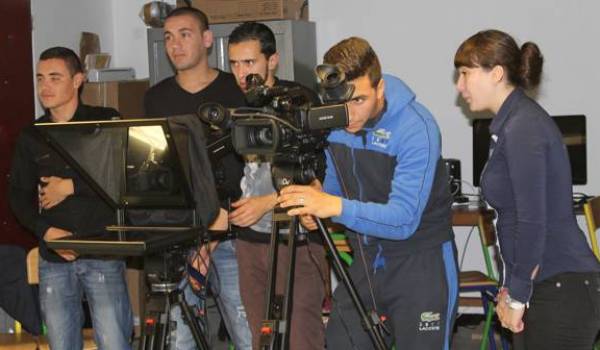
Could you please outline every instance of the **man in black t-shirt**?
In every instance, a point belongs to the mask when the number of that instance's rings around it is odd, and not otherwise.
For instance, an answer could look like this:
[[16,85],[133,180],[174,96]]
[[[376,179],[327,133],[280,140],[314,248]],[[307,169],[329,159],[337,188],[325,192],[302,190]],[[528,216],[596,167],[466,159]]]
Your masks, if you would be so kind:
[[[176,71],[176,75],[160,82],[147,91],[144,100],[145,114],[150,117],[161,117],[195,113],[199,105],[206,102],[216,102],[228,107],[238,107],[244,105],[244,95],[237,86],[232,75],[209,67],[208,62],[208,48],[212,45],[213,35],[208,28],[208,21],[204,13],[194,8],[182,7],[171,12],[165,21],[164,28],[165,50]],[[246,350],[251,348],[251,336],[239,292],[238,269],[234,244],[230,240],[221,242],[217,246],[211,245],[211,264],[209,278],[227,328],[237,349]],[[213,165],[215,171],[224,173],[219,195],[223,208],[228,208],[227,202],[237,200],[240,195],[239,183],[243,167],[243,163],[237,154],[229,154],[218,163]],[[175,345],[177,350],[195,349],[195,345],[189,328],[182,320],[179,308],[173,308],[172,313],[173,320],[177,322]],[[206,274],[208,270],[208,248],[202,246],[197,253],[195,268],[202,274]],[[200,301],[186,281],[181,281],[187,304],[198,304]],[[219,216],[209,229],[224,230],[228,227],[226,210],[222,208]],[[198,285],[192,280],[194,287]]]
[[[265,159],[252,159],[248,158],[244,170],[245,175],[241,182],[243,198],[231,204],[234,210],[229,214],[229,221],[239,227],[236,252],[238,257],[240,276],[240,289],[253,338],[253,349],[259,348],[261,322],[265,315],[265,297],[268,291],[267,278],[269,269],[268,262],[269,239],[272,226],[272,211],[276,204],[277,194],[273,185],[271,173],[271,163]],[[290,350],[324,349],[324,330],[321,317],[323,300],[325,295],[324,281],[327,277],[325,271],[325,255],[323,247],[318,241],[318,236],[309,234],[307,240],[299,243],[296,252],[293,298],[290,335]],[[250,74],[259,74],[264,80],[267,87],[275,86],[297,87],[302,85],[296,83],[277,79],[275,73],[280,58],[276,50],[274,34],[266,25],[254,22],[247,22],[236,27],[230,36],[228,49],[230,66],[238,84],[246,92],[246,77]],[[285,286],[285,272],[289,260],[287,247],[278,248],[278,264],[276,294],[282,294]],[[306,92],[316,103],[318,99],[315,93],[306,88]]]

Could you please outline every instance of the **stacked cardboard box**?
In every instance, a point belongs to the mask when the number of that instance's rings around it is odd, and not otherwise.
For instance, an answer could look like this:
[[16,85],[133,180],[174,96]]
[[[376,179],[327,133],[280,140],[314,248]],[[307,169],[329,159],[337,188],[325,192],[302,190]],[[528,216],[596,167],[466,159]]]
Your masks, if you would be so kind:
[[[282,19],[304,20],[308,20],[308,0],[191,0],[192,6],[201,10],[207,15],[211,24],[250,21],[279,20]],[[187,6],[185,1],[181,0],[177,0],[177,6]]]

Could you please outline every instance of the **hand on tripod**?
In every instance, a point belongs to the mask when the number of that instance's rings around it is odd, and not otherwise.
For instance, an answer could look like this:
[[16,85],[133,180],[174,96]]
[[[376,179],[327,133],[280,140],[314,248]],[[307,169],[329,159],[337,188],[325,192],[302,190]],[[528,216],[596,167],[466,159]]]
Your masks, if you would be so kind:
[[294,216],[300,215],[303,224],[307,224],[316,228],[316,224],[307,214],[313,215],[322,218],[327,218],[340,215],[342,211],[342,198],[328,194],[322,191],[321,183],[315,179],[310,186],[292,185],[284,187],[280,192],[280,196],[276,199],[282,208],[292,207],[287,211],[287,215]]
[[376,349],[381,350],[387,349],[383,334],[386,330],[377,313],[373,311],[369,313],[362,302],[346,268],[342,263],[334,243],[325,226],[321,219],[335,216],[339,216],[342,212],[342,198],[323,192],[319,180],[314,180],[310,186],[304,186],[292,185],[284,187],[280,192],[280,195],[277,200],[282,208],[293,208],[287,211],[287,215],[299,217],[305,227],[310,228],[313,224],[317,227],[323,239],[332,258],[332,263],[341,281],[345,285],[365,327]]
[[231,205],[234,210],[230,213],[229,218],[232,224],[242,227],[248,227],[258,222],[265,214],[273,209],[277,203],[277,197],[276,193],[266,195],[243,198],[231,204]]

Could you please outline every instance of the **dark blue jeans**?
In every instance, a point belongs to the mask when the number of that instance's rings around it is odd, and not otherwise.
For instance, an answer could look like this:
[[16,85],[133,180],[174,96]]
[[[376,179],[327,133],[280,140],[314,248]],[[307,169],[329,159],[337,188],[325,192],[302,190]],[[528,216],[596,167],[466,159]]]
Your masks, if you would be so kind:
[[525,328],[523,332],[514,335],[514,348],[518,350],[535,350],[539,349],[550,350],[589,350],[593,348],[594,339],[600,330],[600,273],[563,273],[538,283],[535,283],[529,309],[525,312],[524,321]]
[[83,348],[82,331],[84,316],[82,308],[82,298],[84,294],[90,308],[96,344],[100,349],[113,350],[132,349],[129,341],[133,331],[133,318],[125,278],[125,265],[124,261],[110,260],[80,259],[67,263],[55,263],[46,261],[40,257],[39,263],[40,299],[43,318],[48,330],[48,338],[51,349],[62,350],[79,350]]

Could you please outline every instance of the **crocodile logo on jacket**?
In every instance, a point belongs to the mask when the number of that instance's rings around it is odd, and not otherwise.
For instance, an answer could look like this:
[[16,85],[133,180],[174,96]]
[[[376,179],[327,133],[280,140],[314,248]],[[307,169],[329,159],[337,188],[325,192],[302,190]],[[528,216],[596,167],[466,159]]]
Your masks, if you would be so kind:
[[374,145],[385,149],[388,145],[388,143],[391,137],[391,132],[382,128],[379,129],[373,132],[373,139],[372,144]]

